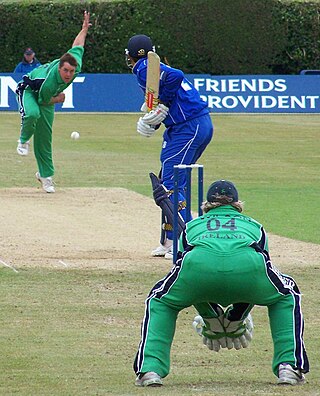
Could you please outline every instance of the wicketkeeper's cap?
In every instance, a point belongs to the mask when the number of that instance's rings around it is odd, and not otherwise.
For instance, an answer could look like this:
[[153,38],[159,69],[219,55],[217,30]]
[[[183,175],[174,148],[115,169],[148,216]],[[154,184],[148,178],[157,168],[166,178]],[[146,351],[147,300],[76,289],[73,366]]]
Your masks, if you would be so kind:
[[141,34],[139,34],[131,37],[128,42],[127,51],[128,49],[128,54],[133,58],[142,58],[147,57],[148,52],[151,51],[155,51],[153,44],[151,40],[148,36]]
[[238,192],[236,188],[232,182],[225,180],[218,180],[211,184],[208,190],[207,195],[207,201],[210,202],[221,202],[221,196],[226,196],[231,199],[229,200],[228,198],[228,202],[237,202],[238,200]]
[[26,55],[31,55],[35,53],[32,48],[28,47],[28,49],[27,47],[24,53]]

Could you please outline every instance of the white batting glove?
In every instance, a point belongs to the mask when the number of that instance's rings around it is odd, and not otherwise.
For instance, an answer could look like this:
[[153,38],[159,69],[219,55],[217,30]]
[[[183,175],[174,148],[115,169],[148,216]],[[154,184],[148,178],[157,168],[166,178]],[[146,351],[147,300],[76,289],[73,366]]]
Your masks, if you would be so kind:
[[151,125],[157,125],[161,123],[166,117],[168,114],[169,108],[163,104],[159,104],[156,108],[143,116],[143,121],[148,124]]
[[137,123],[137,132],[143,136],[146,137],[151,137],[155,132],[155,127],[152,126],[144,122],[142,117],[140,117]]
[[141,105],[140,111],[146,113],[148,112],[148,107],[146,103],[147,102],[143,102],[142,107]]

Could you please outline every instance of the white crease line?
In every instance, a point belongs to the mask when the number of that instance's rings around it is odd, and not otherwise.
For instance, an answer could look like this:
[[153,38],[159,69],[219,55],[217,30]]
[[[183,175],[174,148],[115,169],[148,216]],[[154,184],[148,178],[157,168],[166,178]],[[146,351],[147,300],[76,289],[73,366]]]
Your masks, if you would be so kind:
[[67,265],[64,261],[60,260],[59,259],[59,263],[65,266],[66,267],[68,267],[68,263]]
[[18,273],[18,270],[17,270],[12,266],[6,263],[2,260],[0,258],[0,263],[1,263],[5,266],[11,269],[15,272]]

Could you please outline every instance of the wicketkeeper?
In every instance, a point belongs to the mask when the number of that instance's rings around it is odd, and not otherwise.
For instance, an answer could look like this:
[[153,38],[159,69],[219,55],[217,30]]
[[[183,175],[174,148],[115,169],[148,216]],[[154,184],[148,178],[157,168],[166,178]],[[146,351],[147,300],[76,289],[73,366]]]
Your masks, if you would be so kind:
[[[212,139],[213,133],[213,127],[207,103],[202,100],[199,93],[181,70],[169,66],[161,61],[160,66],[159,105],[153,110],[138,119],[137,132],[144,137],[152,137],[162,122],[166,128],[164,132],[161,152],[160,156],[161,168],[159,176],[163,184],[169,192],[173,192],[173,173],[174,165],[195,163],[200,157]],[[147,35],[139,34],[130,38],[126,51],[127,63],[136,76],[140,88],[145,92],[146,88],[147,70],[148,64],[147,55],[149,51],[155,51],[152,41]],[[151,252],[152,256],[163,256],[168,259],[172,260],[172,228],[163,215],[161,224],[162,230],[159,246]],[[186,173],[182,169],[179,173],[179,198],[182,218],[186,218],[185,211],[186,201],[185,197]],[[147,111],[142,106],[142,111]],[[173,200],[173,194],[169,198]]]
[[[301,295],[297,285],[293,278],[280,272],[272,263],[269,255],[267,235],[262,225],[252,218],[242,214],[243,204],[239,199],[236,187],[230,181],[218,180],[211,185],[207,193],[207,198],[202,207],[204,214],[188,223],[182,232],[179,241],[178,260],[170,272],[153,287],[145,302],[145,313],[141,329],[141,339],[134,363],[134,370],[137,375],[136,386],[161,386],[163,378],[169,374],[171,345],[173,340],[178,313],[183,309],[193,305],[200,314],[194,318],[193,325],[209,349],[218,352],[220,348],[237,349],[246,348],[251,340],[253,325],[250,312],[254,305],[267,306],[274,348],[272,370],[278,378],[277,384],[294,385],[305,383],[304,374],[309,371],[309,364],[303,340],[304,323],[301,307]],[[164,194],[156,194],[158,201]]]
[[23,76],[23,79],[18,84],[16,91],[19,110],[21,117],[21,129],[17,149],[17,153],[22,156],[28,156],[30,140],[33,135],[34,152],[38,167],[38,172],[36,172],[36,177],[42,185],[42,188],[48,193],[55,193],[54,184],[52,178],[54,174],[54,166],[52,158],[52,129],[54,118],[54,107],[55,103],[63,103],[65,99],[65,95],[63,92],[73,81],[81,71],[85,40],[90,26],[90,14],[85,10],[82,28],[74,40],[72,48],[60,58],[38,67],[31,72]]

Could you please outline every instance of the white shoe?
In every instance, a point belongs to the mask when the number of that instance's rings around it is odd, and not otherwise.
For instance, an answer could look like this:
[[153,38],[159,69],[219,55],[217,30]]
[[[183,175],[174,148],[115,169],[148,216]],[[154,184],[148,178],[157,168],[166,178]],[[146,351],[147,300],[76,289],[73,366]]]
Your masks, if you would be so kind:
[[161,377],[156,373],[154,372],[147,372],[143,374],[141,374],[136,378],[135,385],[145,387],[145,386],[158,387],[162,386],[163,384]]
[[151,255],[154,257],[165,257],[166,253],[170,252],[170,249],[172,252],[172,241],[168,240],[164,243],[166,244],[160,244],[156,249],[151,252]]
[[170,248],[165,254],[164,258],[168,260],[173,260],[173,246],[170,247]]
[[21,143],[20,140],[18,140],[17,151],[18,154],[22,156],[27,156],[29,151],[30,140],[25,143]]
[[305,378],[304,376],[299,369],[293,369],[293,368],[290,364],[286,363],[283,363],[279,365],[278,378],[279,376],[277,383],[279,385],[297,385],[305,383]]
[[40,176],[39,172],[36,172],[35,177],[36,175],[37,180],[42,184],[42,188],[48,193],[53,193],[55,192],[54,183],[51,177],[44,178]]

